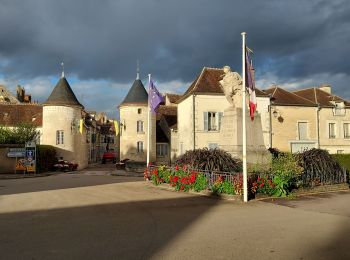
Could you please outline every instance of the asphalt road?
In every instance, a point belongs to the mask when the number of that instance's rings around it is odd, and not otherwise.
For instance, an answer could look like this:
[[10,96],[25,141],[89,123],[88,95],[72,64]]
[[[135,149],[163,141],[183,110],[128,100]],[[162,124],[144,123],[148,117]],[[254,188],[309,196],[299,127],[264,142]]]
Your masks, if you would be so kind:
[[[279,201],[242,203],[225,201],[184,193],[167,191],[154,188],[138,178],[113,176],[85,172],[79,174],[54,176],[31,179],[21,179],[8,181],[0,180],[1,191],[0,202],[0,259],[7,259],[350,259],[350,215],[348,209],[350,198],[350,192],[335,193],[323,198],[317,197],[284,202]],[[16,192],[17,188],[23,192]]]

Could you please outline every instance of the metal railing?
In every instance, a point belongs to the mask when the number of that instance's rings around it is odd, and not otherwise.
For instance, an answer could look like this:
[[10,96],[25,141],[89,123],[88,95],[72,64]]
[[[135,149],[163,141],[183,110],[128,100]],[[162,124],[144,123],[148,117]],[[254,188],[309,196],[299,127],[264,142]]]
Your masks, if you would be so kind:
[[175,176],[178,171],[178,170],[182,170],[184,172],[188,174],[190,174],[193,172],[197,172],[197,173],[205,175],[207,179],[208,183],[208,188],[211,188],[214,184],[216,182],[220,180],[220,178],[225,181],[232,183],[230,184],[234,184],[234,178],[240,174],[242,173],[238,172],[229,172],[211,171],[188,168],[182,169],[184,168],[180,167],[177,170],[176,167],[158,166],[149,166],[148,169],[149,174],[153,169],[157,168],[161,168],[169,170],[171,175]]

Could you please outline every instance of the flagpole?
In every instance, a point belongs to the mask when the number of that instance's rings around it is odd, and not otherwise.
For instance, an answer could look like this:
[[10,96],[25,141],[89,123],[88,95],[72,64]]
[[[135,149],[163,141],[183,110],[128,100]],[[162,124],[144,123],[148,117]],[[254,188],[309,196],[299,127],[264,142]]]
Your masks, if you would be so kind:
[[245,49],[245,40],[246,34],[247,33],[243,32],[241,33],[242,37],[242,136],[243,168],[243,186],[244,198],[244,202],[248,202],[248,192],[247,173],[246,142],[246,89],[246,73],[245,54],[246,56]]
[[148,74],[149,81],[148,94],[148,104],[147,111],[148,115],[147,122],[147,167],[149,166],[150,160],[150,128],[151,130],[150,123],[150,105],[149,98],[150,100],[149,94],[150,96],[150,90],[151,74]]

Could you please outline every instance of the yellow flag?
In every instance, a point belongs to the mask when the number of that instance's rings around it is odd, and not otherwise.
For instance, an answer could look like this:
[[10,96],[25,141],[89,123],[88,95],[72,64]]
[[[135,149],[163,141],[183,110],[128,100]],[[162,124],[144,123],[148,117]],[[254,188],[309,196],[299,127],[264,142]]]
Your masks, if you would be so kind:
[[118,121],[114,120],[115,133],[117,137],[119,133],[119,126]]
[[83,119],[80,119],[79,131],[82,135],[83,131]]

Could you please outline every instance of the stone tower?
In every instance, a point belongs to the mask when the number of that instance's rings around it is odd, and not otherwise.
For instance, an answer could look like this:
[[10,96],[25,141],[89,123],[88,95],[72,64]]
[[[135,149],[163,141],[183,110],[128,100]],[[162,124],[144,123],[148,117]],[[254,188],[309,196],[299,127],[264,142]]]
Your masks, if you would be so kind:
[[86,142],[83,135],[79,130],[80,122],[83,118],[84,108],[77,99],[68,82],[62,72],[62,76],[53,90],[47,101],[43,103],[43,137],[42,135],[43,144],[51,145],[56,147],[57,155],[68,161],[72,161],[79,164],[79,169],[86,168],[88,161],[88,150]]
[[[125,98],[119,106],[120,116],[120,159],[122,160],[126,158],[136,161],[142,162],[146,162],[147,158],[147,131],[148,127],[147,123],[148,109],[148,94],[146,91],[144,86],[138,76],[137,77]],[[156,115],[150,114],[151,129],[150,138],[150,162],[155,162],[156,158]]]

